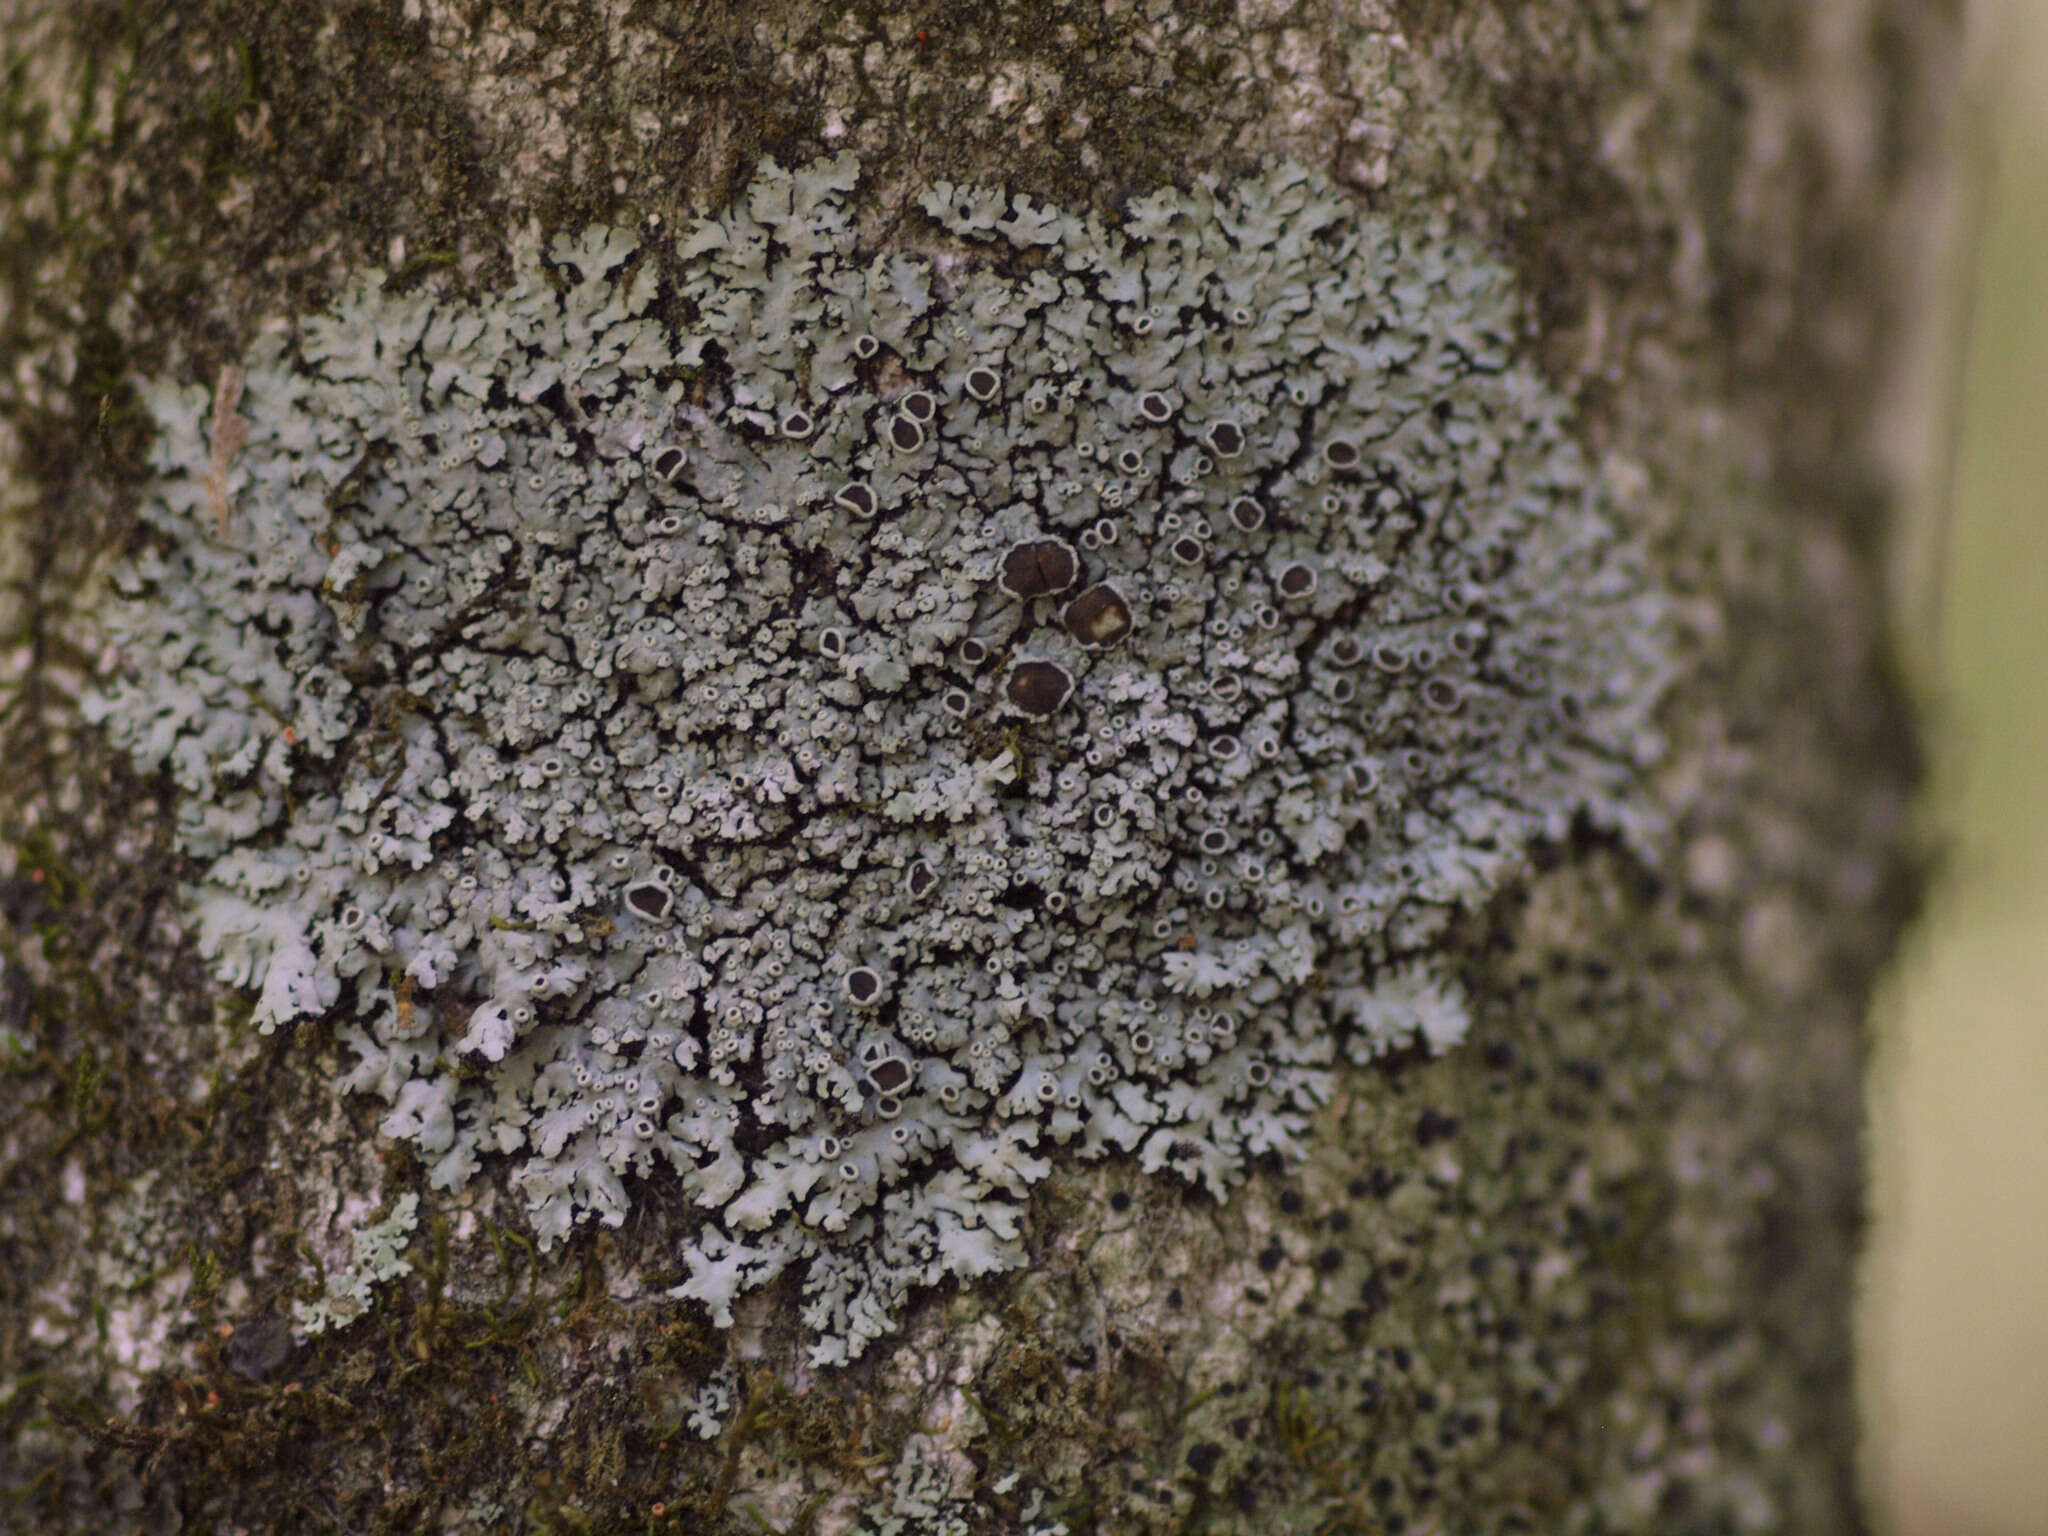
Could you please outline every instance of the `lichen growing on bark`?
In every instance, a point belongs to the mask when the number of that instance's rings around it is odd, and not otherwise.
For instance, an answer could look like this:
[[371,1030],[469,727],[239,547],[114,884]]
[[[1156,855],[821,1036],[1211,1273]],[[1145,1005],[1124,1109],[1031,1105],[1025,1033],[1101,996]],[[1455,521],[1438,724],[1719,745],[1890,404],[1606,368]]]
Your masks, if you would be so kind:
[[363,277],[323,313],[264,334],[214,390],[158,381],[145,391],[160,429],[143,512],[155,535],[105,616],[118,653],[89,709],[142,769],[166,768],[180,790],[179,844],[203,872],[186,904],[219,980],[254,991],[263,1029],[337,1013],[354,1062],[342,1084],[389,1100],[383,1132],[415,1142],[444,1190],[504,1158],[544,1242],[628,1212],[632,1181],[666,1168],[707,1218],[678,1241],[689,1296],[728,1324],[735,1296],[800,1269],[815,1363],[845,1362],[894,1325],[912,1289],[1020,1265],[1022,1200],[1062,1156],[1128,1155],[1223,1197],[1261,1153],[1293,1154],[1340,1061],[1458,1042],[1467,1024],[1461,985],[1433,956],[1437,935],[1578,816],[1632,833],[1667,664],[1660,603],[1539,376],[1516,356],[1512,287],[1480,252],[1369,216],[1297,165],[1138,199],[1112,224],[983,187],[933,186],[923,226],[880,251],[856,250],[844,202],[859,172],[850,155],[790,172],[768,165],[734,206],[675,237],[670,291],[648,237],[600,226],[527,254],[507,290],[467,300]]

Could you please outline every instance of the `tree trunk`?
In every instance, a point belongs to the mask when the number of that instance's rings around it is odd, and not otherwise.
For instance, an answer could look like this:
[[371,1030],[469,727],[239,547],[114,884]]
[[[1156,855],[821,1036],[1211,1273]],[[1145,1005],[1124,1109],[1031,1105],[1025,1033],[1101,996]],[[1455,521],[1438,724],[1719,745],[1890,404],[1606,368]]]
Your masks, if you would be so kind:
[[[927,5],[921,9],[428,0],[323,7],[0,0],[0,725],[0,1526],[55,1531],[1789,1531],[1859,1531],[1848,1322],[1859,1223],[1863,1001],[1913,895],[1902,825],[1914,754],[1887,660],[1879,565],[1893,501],[1871,439],[1914,300],[1899,261],[1926,220],[1954,19],[1906,0],[1723,4],[1547,0]],[[81,722],[80,700],[111,677],[109,571],[148,542],[136,516],[154,462],[144,380],[222,387],[270,318],[309,315],[364,270],[501,289],[528,232],[682,225],[728,206],[771,160],[796,167],[851,149],[861,166],[850,210],[868,250],[909,242],[920,194],[939,182],[1003,186],[1044,206],[1116,219],[1135,197],[1292,156],[1416,243],[1490,255],[1520,295],[1520,351],[1557,395],[1654,597],[1673,679],[1657,700],[1663,750],[1630,767],[1623,815],[1577,815],[1510,849],[1505,873],[1426,941],[1428,963],[1469,998],[1469,1040],[1328,1067],[1328,1094],[1293,1151],[1261,1158],[1227,1196],[1053,1149],[1022,1221],[1026,1265],[915,1292],[857,1360],[818,1364],[795,1271],[716,1318],[677,1253],[701,1218],[663,1173],[636,1183],[630,1219],[539,1248],[492,1159],[459,1194],[437,1190],[374,1096],[337,1090],[349,1061],[329,1020],[264,1034],[198,951],[176,785]],[[411,1211],[364,1315],[306,1333],[322,1273],[367,1261],[365,1229]]]

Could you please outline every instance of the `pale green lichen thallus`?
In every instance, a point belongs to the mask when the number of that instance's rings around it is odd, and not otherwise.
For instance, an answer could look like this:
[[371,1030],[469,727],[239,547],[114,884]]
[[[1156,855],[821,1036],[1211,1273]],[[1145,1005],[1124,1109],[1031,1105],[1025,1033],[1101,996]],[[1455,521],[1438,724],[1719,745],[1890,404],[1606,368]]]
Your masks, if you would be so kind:
[[1417,1038],[1440,1051],[1466,1030],[1464,994],[1434,950],[1450,913],[1483,901],[1576,816],[1627,825],[1667,666],[1660,603],[1550,391],[1517,352],[1515,295],[1485,254],[1369,215],[1299,166],[1142,198],[1112,223],[981,187],[935,185],[894,247],[858,249],[846,205],[858,168],[845,157],[791,172],[767,165],[733,208],[680,234],[673,293],[641,236],[605,227],[558,238],[482,301],[355,281],[327,312],[262,335],[243,362],[245,439],[211,490],[213,391],[158,382],[149,546],[121,575],[107,621],[118,648],[92,710],[137,763],[176,782],[190,919],[222,982],[255,990],[263,1028],[334,1013],[352,1065],[341,1086],[390,1101],[383,1132],[415,1142],[443,1190],[495,1169],[522,1193],[543,1239],[624,1217],[638,1179],[676,1178],[704,1220],[676,1237],[692,1296],[727,1323],[735,1296],[797,1269],[818,1362],[847,1360],[892,1326],[913,1289],[1018,1265],[1027,1191],[1060,1160],[1122,1155],[1225,1196],[1256,1155],[1294,1148],[1338,1068]]

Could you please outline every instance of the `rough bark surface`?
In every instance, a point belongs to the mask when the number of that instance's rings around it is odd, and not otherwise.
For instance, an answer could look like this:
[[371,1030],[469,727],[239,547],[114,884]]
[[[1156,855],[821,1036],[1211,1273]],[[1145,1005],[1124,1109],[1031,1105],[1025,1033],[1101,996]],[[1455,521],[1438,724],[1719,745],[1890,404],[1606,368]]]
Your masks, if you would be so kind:
[[[1916,217],[1954,21],[1910,0],[1413,0],[855,5],[409,0],[332,6],[0,2],[0,1319],[0,1527],[40,1531],[762,1530],[1857,1531],[1847,1314],[1858,1227],[1862,1000],[1910,899],[1901,823],[1913,761],[1881,638],[1878,547],[1888,506],[1866,439],[1905,294],[1890,256]],[[715,207],[768,154],[790,164],[850,145],[863,156],[863,218],[882,230],[930,180],[984,178],[1079,209],[1283,150],[1324,169],[1368,205],[1437,219],[1519,271],[1535,348],[1593,456],[1638,481],[1688,657],[1651,790],[1673,831],[1654,863],[1589,832],[1546,849],[1515,890],[1454,935],[1476,1017],[1470,1046],[1350,1071],[1305,1163],[1271,1170],[1223,1206],[1111,1166],[1065,1170],[1038,1193],[1029,1271],[921,1300],[902,1332],[844,1371],[805,1370],[786,1293],[753,1298],[730,1334],[664,1296],[681,1208],[650,1189],[629,1224],[541,1258],[482,1187],[425,1210],[413,1267],[354,1328],[295,1343],[289,1307],[334,1256],[339,1222],[422,1186],[419,1169],[375,1134],[375,1107],[337,1097],[327,1036],[255,1037],[180,933],[163,800],[77,725],[74,701],[99,660],[91,608],[141,470],[138,375],[212,379],[265,317],[308,310],[369,264],[491,281],[515,232]],[[683,1405],[730,1360],[739,1399],[717,1439],[692,1435]]]

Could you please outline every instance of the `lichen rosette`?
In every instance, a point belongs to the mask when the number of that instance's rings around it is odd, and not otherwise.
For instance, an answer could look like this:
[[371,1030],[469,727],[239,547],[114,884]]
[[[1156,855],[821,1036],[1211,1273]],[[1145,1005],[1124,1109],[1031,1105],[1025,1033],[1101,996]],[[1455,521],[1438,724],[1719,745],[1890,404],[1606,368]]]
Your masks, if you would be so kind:
[[324,313],[262,335],[242,363],[239,450],[223,456],[212,391],[159,382],[147,540],[106,615],[119,655],[92,707],[120,746],[177,784],[191,919],[223,982],[255,990],[262,1027],[332,1014],[352,1060],[343,1085],[390,1101],[383,1132],[415,1142],[443,1190],[501,1159],[544,1240],[627,1213],[633,1182],[665,1169],[704,1216],[676,1238],[692,1296],[725,1323],[736,1295],[800,1268],[817,1361],[845,1361],[893,1325],[913,1288],[1018,1265],[1025,1195],[1058,1159],[1127,1155],[1223,1197],[1258,1155],[1293,1150],[1339,1068],[1411,1041],[1444,1050],[1468,1021],[1440,936],[1577,816],[1629,828],[1666,668],[1660,602],[1544,381],[1516,352],[1513,290],[1484,253],[1370,216],[1298,166],[1139,199],[1118,222],[1060,212],[993,189],[936,185],[889,249],[859,249],[845,203],[858,169],[845,157],[790,172],[767,165],[736,205],[670,241],[600,227],[526,255],[505,290],[467,298],[359,279]]

